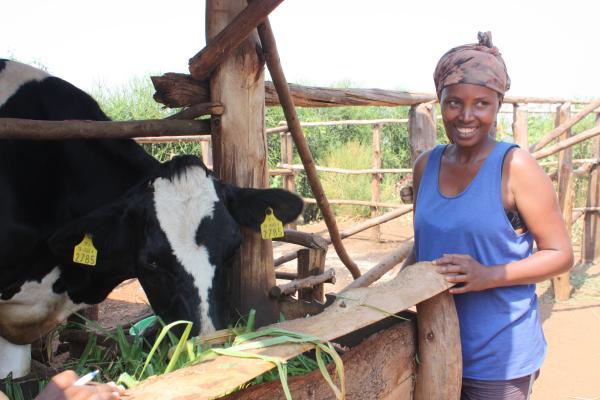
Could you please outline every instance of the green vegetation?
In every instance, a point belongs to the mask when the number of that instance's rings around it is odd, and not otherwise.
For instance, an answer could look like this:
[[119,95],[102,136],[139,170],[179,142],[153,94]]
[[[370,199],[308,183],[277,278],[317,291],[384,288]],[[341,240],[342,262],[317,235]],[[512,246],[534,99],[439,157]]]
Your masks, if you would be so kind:
[[[324,127],[305,127],[304,131],[308,145],[317,165],[346,169],[369,169],[372,165],[372,127],[368,125],[340,125]],[[100,87],[92,93],[109,116],[116,120],[163,118],[176,111],[166,109],[152,99],[154,90],[149,79],[136,78],[123,87],[111,90]],[[391,118],[400,119],[408,117],[409,107],[337,107],[316,109],[299,107],[297,111],[300,122],[343,120],[362,120]],[[382,168],[411,168],[411,161],[407,124],[385,124],[381,132]],[[319,173],[328,198],[370,200],[370,175],[343,175],[331,173]],[[196,143],[171,143],[163,144],[144,145],[145,149],[159,160],[164,161],[177,154],[200,154],[200,145]],[[528,118],[530,143],[534,143],[554,127],[554,116],[547,114],[530,113]],[[401,176],[397,174],[385,174],[381,186],[381,202],[398,202],[397,183]],[[281,162],[279,134],[268,135],[268,166],[273,169]],[[368,216],[370,207],[343,205],[335,207],[336,216],[343,217]],[[281,107],[270,107],[266,109],[265,122],[267,128],[279,126],[285,119]],[[499,120],[498,138],[512,141],[511,120],[507,114],[500,114]],[[304,171],[296,175],[296,192],[305,197],[313,197]],[[306,222],[321,218],[317,205],[307,205],[303,216]],[[574,147],[574,158],[588,158],[590,145],[588,141]],[[590,115],[573,128],[574,134],[593,127],[594,118]],[[577,179],[575,192],[581,194],[586,193],[587,179]],[[442,122],[438,119],[438,143],[447,143]],[[281,187],[282,176],[270,177],[270,186]],[[586,199],[579,195],[575,201],[575,207],[582,207]],[[334,87],[349,87],[351,82],[338,82]],[[301,164],[299,156],[295,154],[293,164]],[[552,156],[543,161],[555,161],[557,156]]]
[[[152,376],[165,374],[181,368],[212,360],[220,355],[235,357],[263,359],[274,364],[277,369],[268,371],[238,389],[273,380],[280,380],[287,398],[291,400],[287,383],[287,376],[304,375],[318,368],[338,398],[342,398],[345,388],[343,363],[331,344],[322,342],[315,337],[275,328],[254,331],[254,309],[245,321],[241,320],[233,327],[207,338],[199,337],[189,339],[192,323],[187,321],[177,321],[163,327],[152,344],[148,343],[143,335],[133,336],[127,335],[120,326],[113,331],[109,331],[99,326],[93,321],[86,320],[82,323],[71,323],[71,325],[88,332],[88,340],[80,357],[76,360],[70,360],[63,364],[61,369],[71,369],[81,375],[94,370],[101,371],[96,381],[105,382],[112,381],[130,388]],[[315,350],[309,354],[302,354],[288,361],[280,358],[259,355],[247,351],[287,343],[312,344]],[[9,378],[5,381],[5,391],[11,400],[31,400],[48,384],[47,380],[37,381],[37,387],[24,389],[22,385]],[[326,363],[335,362],[337,374],[340,379],[340,389],[336,386],[326,368]],[[114,345],[108,346],[99,344],[98,334],[110,338]],[[171,332],[172,327],[184,325],[183,331],[179,337]],[[216,339],[216,343],[210,344],[207,340]]]

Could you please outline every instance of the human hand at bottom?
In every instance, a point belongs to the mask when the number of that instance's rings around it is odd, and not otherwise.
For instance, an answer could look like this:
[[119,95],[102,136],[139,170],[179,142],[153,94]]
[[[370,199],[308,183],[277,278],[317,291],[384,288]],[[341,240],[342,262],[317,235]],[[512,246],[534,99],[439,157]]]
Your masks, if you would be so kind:
[[492,282],[492,268],[484,266],[470,256],[465,254],[445,254],[440,258],[432,261],[437,267],[436,272],[445,275],[448,282],[460,284],[448,290],[452,294],[460,294],[468,292],[479,291],[493,287]]
[[85,385],[73,386],[79,377],[74,371],[68,370],[55,375],[50,381],[46,387],[34,400],[106,400],[119,399],[124,392],[122,388],[117,387],[114,383],[100,384],[92,383]]

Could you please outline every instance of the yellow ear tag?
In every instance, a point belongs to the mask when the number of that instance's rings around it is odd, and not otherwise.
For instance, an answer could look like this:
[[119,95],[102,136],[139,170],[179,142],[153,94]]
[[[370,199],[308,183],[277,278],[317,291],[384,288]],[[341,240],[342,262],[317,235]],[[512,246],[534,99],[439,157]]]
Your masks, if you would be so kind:
[[268,207],[266,211],[265,221],[261,225],[261,237],[264,239],[270,239],[282,237],[284,236],[284,230],[282,222],[274,215],[272,208]]
[[73,256],[73,262],[90,266],[95,266],[97,257],[97,249],[93,246],[92,238],[90,234],[85,234],[84,238],[79,244],[75,246]]

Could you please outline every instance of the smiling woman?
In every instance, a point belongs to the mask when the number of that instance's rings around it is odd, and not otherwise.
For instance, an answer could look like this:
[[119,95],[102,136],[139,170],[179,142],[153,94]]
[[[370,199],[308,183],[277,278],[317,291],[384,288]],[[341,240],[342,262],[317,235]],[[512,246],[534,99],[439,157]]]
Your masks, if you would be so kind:
[[[511,86],[505,65],[497,48],[492,45],[490,33],[479,33],[479,43],[452,48],[439,60],[434,77],[445,129],[451,144],[438,146],[417,158],[414,168],[414,185],[416,196],[414,223],[415,233],[414,253],[405,264],[417,261],[433,261],[448,281],[458,285],[449,290],[454,296],[460,326],[463,363],[463,381],[461,399],[498,399],[523,400],[529,398],[532,385],[546,355],[546,344],[538,314],[535,283],[568,270],[572,264],[572,250],[551,181],[528,152],[511,143],[497,142],[495,138],[496,119],[505,91]],[[537,243],[538,252],[532,254],[533,240]]]

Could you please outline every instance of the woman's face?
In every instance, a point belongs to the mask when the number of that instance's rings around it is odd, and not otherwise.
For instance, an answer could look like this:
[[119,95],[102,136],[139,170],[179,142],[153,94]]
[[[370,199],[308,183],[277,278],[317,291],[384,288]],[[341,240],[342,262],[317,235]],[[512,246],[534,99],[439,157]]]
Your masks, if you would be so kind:
[[465,146],[471,146],[487,139],[489,134],[494,128],[500,104],[499,94],[495,91],[486,87],[472,84],[454,84],[443,89],[441,97],[441,113],[447,136],[454,144]]

